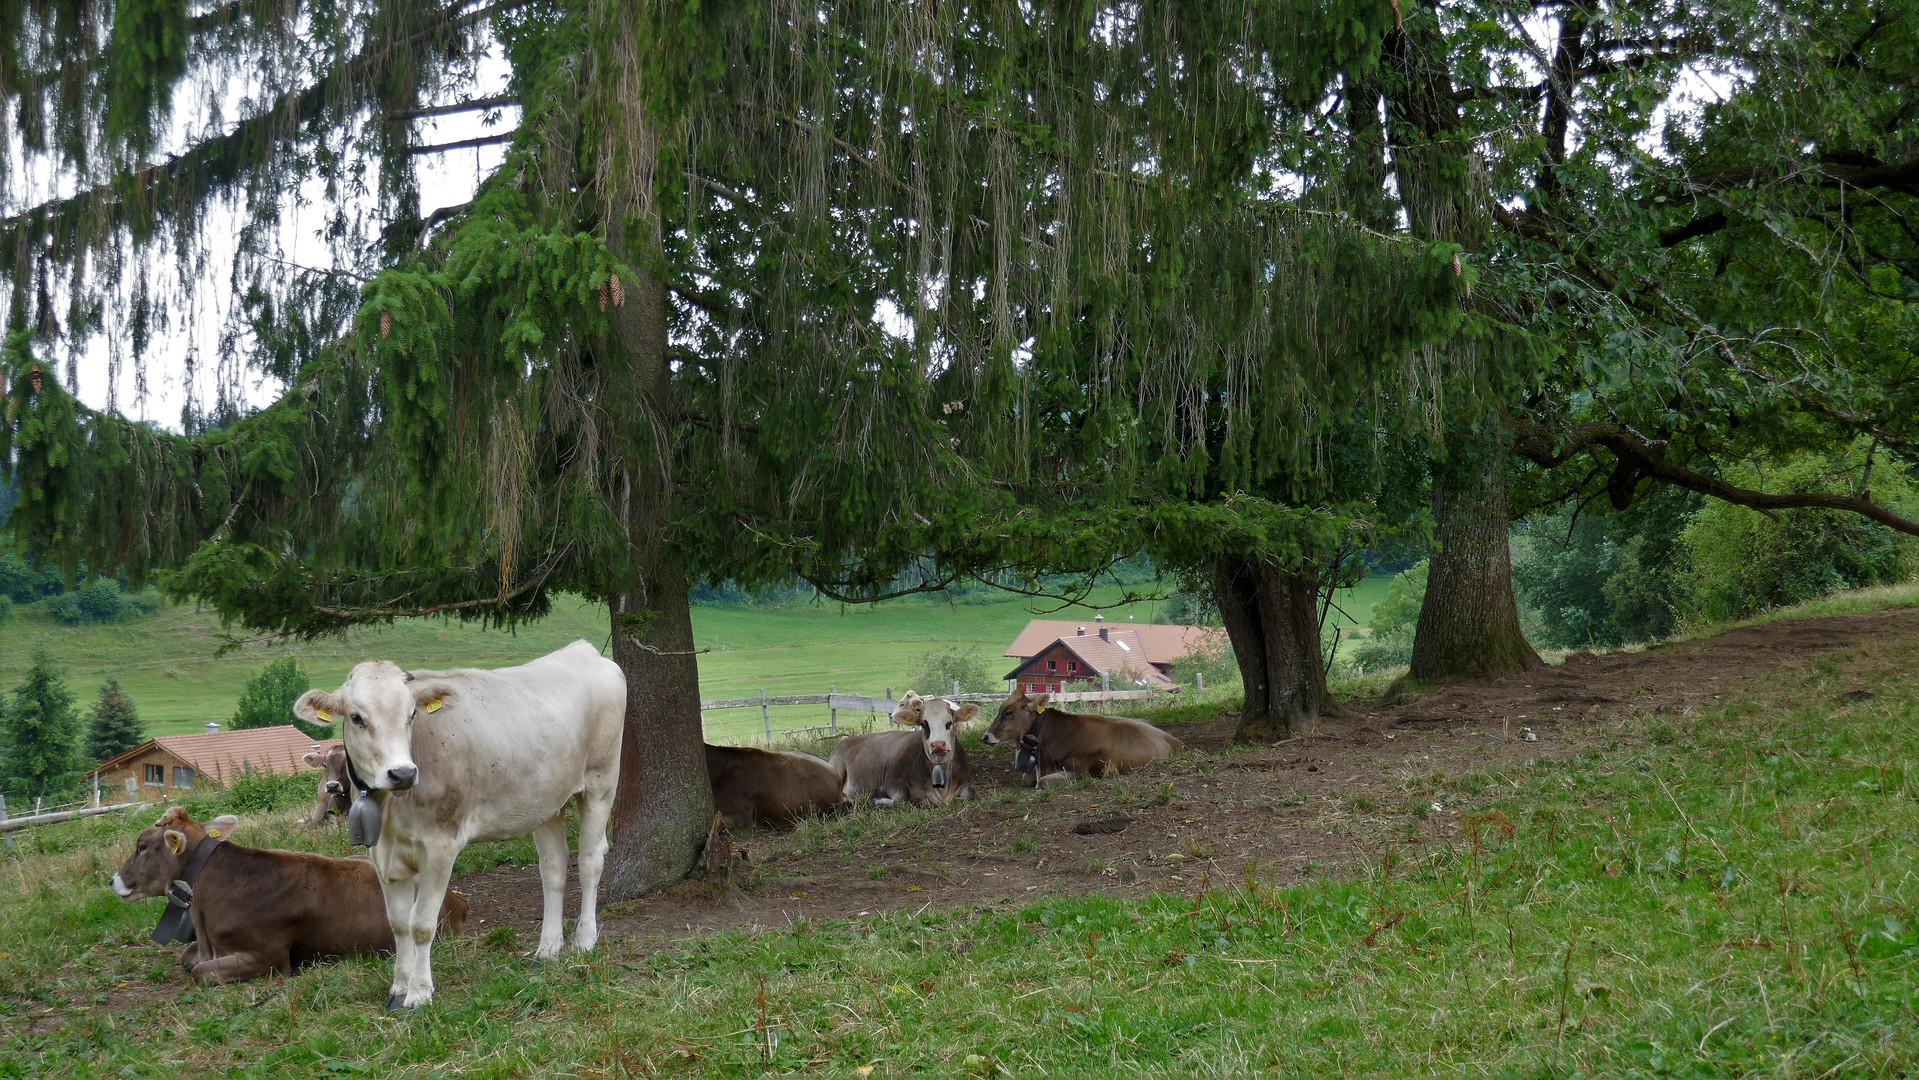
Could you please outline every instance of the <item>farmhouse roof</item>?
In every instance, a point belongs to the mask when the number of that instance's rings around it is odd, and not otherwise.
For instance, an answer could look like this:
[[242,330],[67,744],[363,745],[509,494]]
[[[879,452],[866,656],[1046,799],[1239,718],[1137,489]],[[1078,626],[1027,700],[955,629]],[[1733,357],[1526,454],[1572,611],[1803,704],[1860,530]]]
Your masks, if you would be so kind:
[[293,773],[305,768],[301,761],[303,755],[318,745],[323,752],[339,744],[337,740],[317,742],[290,724],[267,727],[217,732],[159,736],[101,762],[96,769],[105,772],[138,759],[156,748],[180,760],[194,769],[197,774],[223,784],[231,777],[241,775],[248,764],[256,771],[270,773]]
[[1136,627],[1107,627],[1107,637],[1102,638],[1096,632],[1057,638],[1041,646],[1034,656],[1021,658],[1022,664],[1006,675],[1006,679],[1016,679],[1027,666],[1056,645],[1064,647],[1079,659],[1090,675],[1108,675],[1131,680],[1153,688],[1171,689],[1176,685],[1147,655]]
[[1126,640],[1145,653],[1145,659],[1153,663],[1170,663],[1188,655],[1208,637],[1219,632],[1213,628],[1168,624],[1120,624],[1077,621],[1035,619],[1030,621],[1003,655],[1027,660],[1063,638],[1081,642],[1088,638],[1097,639],[1098,630],[1104,625],[1113,634],[1124,633],[1134,635]]

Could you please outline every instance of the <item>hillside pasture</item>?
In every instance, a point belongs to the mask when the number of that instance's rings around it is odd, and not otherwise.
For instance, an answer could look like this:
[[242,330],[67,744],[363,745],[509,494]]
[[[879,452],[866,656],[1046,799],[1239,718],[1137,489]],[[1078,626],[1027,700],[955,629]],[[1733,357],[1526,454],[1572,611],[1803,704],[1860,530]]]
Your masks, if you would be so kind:
[[[507,634],[453,621],[423,619],[351,631],[342,637],[306,643],[245,640],[223,656],[218,652],[230,637],[213,614],[187,606],[166,606],[153,615],[115,624],[66,626],[27,608],[0,626],[0,690],[18,683],[36,645],[48,649],[84,702],[106,677],[117,677],[152,734],[189,733],[230,715],[248,677],[277,655],[299,655],[316,686],[336,687],[359,660],[385,657],[410,667],[506,666],[524,662],[580,638],[605,645],[609,623],[603,606],[561,596],[550,617]],[[1054,606],[1009,594],[989,602],[960,604],[912,597],[866,606],[811,604],[695,607],[693,621],[700,664],[702,696],[708,699],[826,693],[829,687],[877,696],[889,688],[904,691],[918,656],[932,649],[973,648],[997,676],[1013,666],[1000,655],[1030,618],[1152,621],[1157,605],[1153,601],[1049,611]],[[711,713],[707,718],[710,739],[746,743],[764,733],[757,708]],[[1340,594],[1337,603],[1362,622],[1385,589],[1382,576]],[[828,722],[824,707],[793,707],[772,710],[774,733]],[[1106,587],[1088,598],[1095,605],[1117,604],[1122,591]]]
[[[1227,747],[1228,717],[1206,716],[1175,726],[1195,751],[1136,775],[1041,792],[1012,788],[1002,754],[976,746],[988,773],[980,801],[939,811],[854,811],[783,833],[738,836],[730,876],[606,912],[602,950],[540,967],[524,960],[535,934],[530,844],[478,845],[463,860],[457,883],[474,901],[469,932],[436,950],[439,998],[417,1016],[380,1016],[388,966],[374,960],[316,966],[291,979],[226,987],[186,988],[170,951],[144,941],[159,902],[121,903],[102,887],[140,823],[96,820],[34,832],[0,865],[0,1070],[17,1075],[434,1076],[1081,1075],[1900,1076],[1919,1068],[1919,899],[1911,875],[1919,813],[1919,611],[1891,610],[1780,620],[1641,652],[1572,657],[1557,669],[1470,688],[1435,686],[1400,704],[1362,696],[1353,714],[1274,746]],[[338,830],[303,830],[287,812],[248,818],[240,840],[342,851]]]

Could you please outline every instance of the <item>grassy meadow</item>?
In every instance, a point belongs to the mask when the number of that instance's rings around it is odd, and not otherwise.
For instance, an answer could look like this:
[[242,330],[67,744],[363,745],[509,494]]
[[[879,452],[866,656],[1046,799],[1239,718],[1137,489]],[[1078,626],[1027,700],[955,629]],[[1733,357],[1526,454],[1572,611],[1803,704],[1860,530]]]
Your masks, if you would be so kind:
[[[270,659],[288,651],[299,655],[316,685],[336,687],[359,660],[384,657],[414,668],[453,666],[495,667],[521,663],[581,638],[606,646],[609,622],[604,607],[564,596],[547,619],[510,633],[438,619],[411,620],[314,643],[249,642],[223,656],[215,655],[227,638],[215,615],[189,607],[169,606],[150,616],[107,625],[63,626],[29,605],[0,626],[0,691],[17,684],[35,647],[44,646],[64,669],[80,703],[88,704],[104,678],[117,677],[154,735],[190,732],[230,715],[247,679]],[[887,689],[906,690],[918,656],[936,648],[975,648],[996,677],[1013,665],[1000,656],[1027,621],[1036,617],[1151,622],[1157,605],[1150,601],[1097,610],[1081,606],[1050,614],[1050,604],[1008,594],[992,602],[958,604],[915,597],[868,605],[699,606],[692,613],[699,660],[703,698],[825,693],[829,687],[877,696]],[[762,731],[758,709],[709,713],[707,730],[716,741],[745,741]],[[1362,624],[1384,592],[1386,576],[1377,576],[1340,595],[1339,605]],[[827,722],[824,708],[774,709],[775,731]],[[1114,604],[1121,590],[1107,587],[1090,598],[1093,604]]]
[[[470,933],[436,948],[437,1002],[408,1018],[380,1015],[389,968],[375,960],[320,965],[287,980],[180,990],[170,950],[143,943],[160,901],[119,902],[103,886],[141,822],[103,819],[37,830],[0,862],[0,1076],[510,1077],[1039,1075],[1096,1076],[1880,1077],[1919,1072],[1919,884],[1912,873],[1919,816],[1919,645],[1864,645],[1789,666],[1696,713],[1634,716],[1599,753],[1484,772],[1401,776],[1405,799],[1457,808],[1440,842],[1384,852],[1356,877],[1277,887],[1262,866],[1222,867],[1194,891],[1134,897],[1045,898],[709,934],[682,941],[609,942],[600,952],[533,967],[511,933]],[[286,812],[246,818],[252,843],[338,845],[337,833],[301,830]],[[877,818],[865,810],[808,827],[807,844],[854,844]],[[896,816],[898,839],[938,853],[939,811]]]

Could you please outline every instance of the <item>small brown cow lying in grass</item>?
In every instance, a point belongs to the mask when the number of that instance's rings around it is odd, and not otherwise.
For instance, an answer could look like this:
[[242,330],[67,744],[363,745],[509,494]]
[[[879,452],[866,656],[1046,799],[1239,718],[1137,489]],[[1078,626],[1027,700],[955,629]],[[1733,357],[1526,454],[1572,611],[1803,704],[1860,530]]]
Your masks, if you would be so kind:
[[[195,940],[181,953],[181,964],[200,982],[241,981],[276,972],[286,974],[315,959],[391,952],[394,943],[378,878],[372,863],[365,859],[339,859],[299,852],[253,849],[223,841],[216,845],[194,883],[189,912]],[[225,815],[203,827],[176,805],[138,836],[134,851],[111,881],[110,888],[126,901],[164,894],[185,869],[203,838],[227,836],[237,819]],[[461,931],[467,912],[466,899],[449,890],[441,910],[441,921],[454,933]]]
[[887,807],[906,801],[933,808],[956,798],[972,798],[974,794],[969,784],[970,767],[966,750],[960,742],[957,727],[977,715],[977,705],[962,705],[940,698],[923,698],[908,690],[891,718],[910,729],[870,733],[846,738],[834,750],[828,763],[844,771],[843,795],[848,802],[871,795],[876,806]]
[[1002,705],[994,721],[982,740],[989,745],[1017,743],[1016,766],[1020,772],[1032,772],[1036,787],[1054,785],[1087,775],[1100,776],[1131,771],[1155,760],[1171,757],[1185,748],[1180,740],[1142,720],[1091,714],[1080,714],[1045,708],[1051,696],[1045,693],[1030,697],[1017,689]]
[[729,830],[764,825],[789,827],[808,814],[827,814],[841,807],[844,771],[807,753],[705,744],[704,751],[716,807]]

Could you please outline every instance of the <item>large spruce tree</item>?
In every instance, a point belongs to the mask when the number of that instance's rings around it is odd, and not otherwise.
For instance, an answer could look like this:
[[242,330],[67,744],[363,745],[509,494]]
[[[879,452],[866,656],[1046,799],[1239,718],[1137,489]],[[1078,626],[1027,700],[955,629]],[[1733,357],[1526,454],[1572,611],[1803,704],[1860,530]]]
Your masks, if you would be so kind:
[[[405,0],[192,10],[30,3],[11,26],[0,75],[30,157],[79,178],[79,191],[35,203],[3,224],[12,288],[4,449],[24,494],[9,527],[68,567],[177,568],[167,584],[258,630],[308,636],[395,618],[440,615],[507,623],[543,615],[556,588],[608,603],[613,653],[629,679],[627,739],[605,898],[633,897],[684,872],[709,822],[686,586],[694,576],[760,581],[802,572],[833,596],[872,600],[918,563],[930,590],[961,573],[1043,565],[1111,547],[1111,532],[1032,522],[1019,488],[1149,485],[1158,540],[1208,566],[1215,554],[1292,567],[1327,525],[1309,484],[1285,490],[1267,455],[1307,476],[1322,413],[1343,417],[1389,399],[1392,373],[1416,374],[1413,344],[1460,328],[1462,275],[1443,249],[1368,233],[1341,210],[1289,205],[1271,132],[1319,99],[1341,56],[1375,50],[1389,10],[1368,2],[914,7],[874,2],[801,8],[505,0],[484,7]],[[285,378],[289,391],[266,411],[167,434],[78,406],[53,363],[102,331],[142,353],[159,316],[184,319],[200,259],[223,239],[207,222],[223,206],[242,220],[234,290],[245,298],[226,360]],[[468,205],[420,217],[411,118],[440,109],[485,34],[502,44],[520,117],[503,164]],[[325,179],[336,264],[325,273],[289,272],[272,238],[284,191]],[[1093,436],[1147,424],[1154,438],[1056,455],[1057,394],[1089,400]],[[259,90],[225,126],[180,125],[181,111],[226,104],[210,88],[244,70]],[[1090,515],[1142,520],[1129,500]]]

